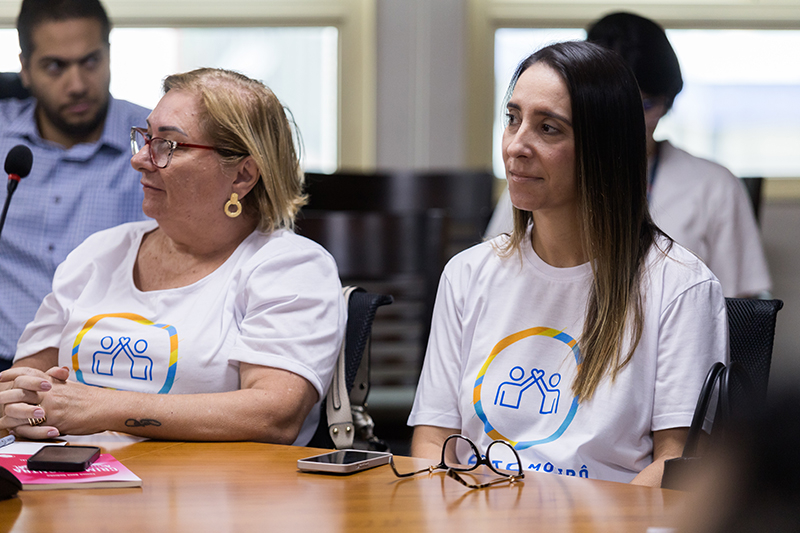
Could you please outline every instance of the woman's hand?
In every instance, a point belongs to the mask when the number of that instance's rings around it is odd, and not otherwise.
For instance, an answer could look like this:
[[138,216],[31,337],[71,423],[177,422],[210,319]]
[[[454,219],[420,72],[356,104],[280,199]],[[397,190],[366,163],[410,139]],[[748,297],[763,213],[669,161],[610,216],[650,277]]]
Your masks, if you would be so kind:
[[[62,434],[88,434],[104,430],[99,426],[95,427],[92,407],[97,406],[100,402],[94,397],[101,393],[99,389],[67,381],[69,370],[64,367],[54,367],[45,372],[31,368],[14,368],[0,375],[0,382],[7,381],[13,383],[12,387],[0,393],[0,403],[3,407],[4,415],[0,420],[0,428],[7,428],[19,436],[31,439],[44,439],[56,437]],[[29,419],[46,418],[42,425],[32,426]]]
[[[3,410],[0,426],[26,438],[43,439],[69,434],[78,435],[107,431],[121,431],[146,437],[175,440],[258,441],[291,444],[297,437],[306,417],[318,398],[317,391],[305,378],[286,370],[244,363],[240,364],[240,389],[230,392],[168,395],[122,391],[90,386],[67,380],[70,371],[64,367],[44,366],[49,362],[57,363],[57,351],[49,349],[28,358],[0,375],[0,406]],[[31,426],[28,419],[42,418],[42,414],[47,420],[40,426]]]
[[[51,438],[59,435],[59,431],[53,424],[52,418],[48,420],[46,411],[42,404],[53,387],[64,384],[69,375],[68,368],[55,367],[45,372],[31,367],[17,367],[3,372],[0,376],[0,383],[7,383],[11,386],[0,392],[0,403],[3,409],[3,416],[0,420],[0,428],[8,429],[21,436],[34,439]],[[42,425],[34,426],[30,425],[30,419],[41,419],[45,417],[45,421]]]

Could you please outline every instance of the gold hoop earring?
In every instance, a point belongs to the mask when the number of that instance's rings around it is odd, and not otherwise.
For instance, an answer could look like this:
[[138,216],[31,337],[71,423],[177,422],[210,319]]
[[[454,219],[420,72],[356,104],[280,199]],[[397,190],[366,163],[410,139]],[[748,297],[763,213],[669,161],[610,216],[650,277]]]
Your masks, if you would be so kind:
[[238,193],[231,193],[230,200],[226,203],[224,207],[224,211],[227,216],[231,218],[235,218],[239,216],[242,212],[242,208],[241,204],[238,199]]

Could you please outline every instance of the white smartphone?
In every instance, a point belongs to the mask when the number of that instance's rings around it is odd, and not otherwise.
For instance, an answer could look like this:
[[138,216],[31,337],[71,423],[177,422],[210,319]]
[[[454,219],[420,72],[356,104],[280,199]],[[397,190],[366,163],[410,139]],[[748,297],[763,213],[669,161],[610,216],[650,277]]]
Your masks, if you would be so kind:
[[364,470],[389,463],[392,453],[359,450],[351,449],[345,449],[319,455],[298,460],[297,465],[299,470],[306,472],[320,472],[340,474],[348,474]]

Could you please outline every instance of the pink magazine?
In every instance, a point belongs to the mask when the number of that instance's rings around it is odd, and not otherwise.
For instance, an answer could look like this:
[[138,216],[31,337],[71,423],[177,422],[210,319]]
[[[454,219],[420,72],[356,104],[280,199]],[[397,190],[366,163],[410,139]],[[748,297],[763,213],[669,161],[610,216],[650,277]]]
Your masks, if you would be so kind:
[[29,454],[0,454],[0,465],[17,477],[23,486],[23,490],[44,490],[74,488],[108,488],[141,487],[142,480],[109,454],[102,454],[86,471],[76,472],[28,471],[27,462]]

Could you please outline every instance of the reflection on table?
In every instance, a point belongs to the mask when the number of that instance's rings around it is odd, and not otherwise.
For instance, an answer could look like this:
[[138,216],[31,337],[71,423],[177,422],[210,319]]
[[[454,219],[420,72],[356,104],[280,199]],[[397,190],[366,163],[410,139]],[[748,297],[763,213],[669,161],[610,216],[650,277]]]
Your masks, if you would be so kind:
[[[461,532],[506,530],[644,532],[649,527],[669,526],[684,497],[681,493],[530,471],[521,483],[470,491],[441,472],[400,480],[393,475],[388,465],[347,476],[301,473],[296,468],[296,460],[320,453],[317,449],[250,443],[191,443],[150,441],[126,443],[99,437],[93,442],[111,453],[143,480],[143,488],[22,491],[16,499],[0,502],[0,531],[237,531],[254,530],[334,532],[343,531],[456,531]],[[396,457],[398,469],[426,468],[427,460]],[[478,483],[495,474],[477,473]],[[83,438],[79,444],[89,444],[91,439]]]

